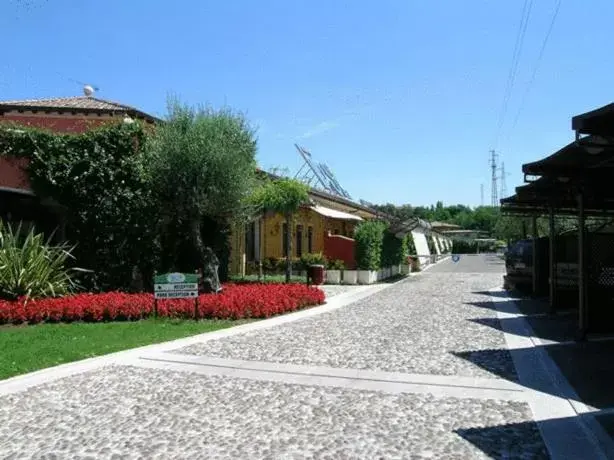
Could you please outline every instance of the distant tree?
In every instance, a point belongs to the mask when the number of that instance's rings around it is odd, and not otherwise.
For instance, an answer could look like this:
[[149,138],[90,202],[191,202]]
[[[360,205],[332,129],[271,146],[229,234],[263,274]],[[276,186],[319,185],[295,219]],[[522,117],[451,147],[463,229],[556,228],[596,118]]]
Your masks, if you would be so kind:
[[266,180],[252,192],[250,200],[253,204],[260,212],[271,211],[284,216],[287,226],[285,250],[286,248],[286,282],[290,282],[292,274],[292,248],[293,216],[299,210],[301,206],[309,202],[309,187],[300,181],[284,178],[273,180]]
[[413,208],[409,205],[403,205],[399,206],[389,203],[382,205],[375,205],[373,206],[376,210],[396,218],[402,221],[408,220],[414,216],[414,212]]

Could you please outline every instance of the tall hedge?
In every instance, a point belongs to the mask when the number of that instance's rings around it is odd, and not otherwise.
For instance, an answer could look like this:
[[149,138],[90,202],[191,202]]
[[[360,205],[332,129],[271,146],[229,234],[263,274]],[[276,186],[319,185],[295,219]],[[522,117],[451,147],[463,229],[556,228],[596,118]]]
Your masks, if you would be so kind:
[[95,277],[86,281],[86,288],[121,289],[129,287],[132,279],[132,270],[135,265],[144,273],[152,272],[156,262],[156,242],[155,221],[157,210],[153,204],[150,191],[144,179],[141,158],[146,133],[138,122],[130,125],[118,123],[79,134],[59,134],[30,128],[5,126],[0,127],[0,154],[29,159],[28,173],[33,189],[38,196],[50,198],[63,207],[66,224],[66,235],[69,241],[77,243],[74,253],[77,266],[95,271]]
[[405,238],[406,242],[405,243],[407,247],[407,253],[410,255],[416,255],[416,250],[414,241],[412,233],[408,233]]
[[389,231],[384,231],[381,266],[386,267],[398,265],[402,264],[408,255],[407,240],[406,238],[399,238]]
[[377,270],[381,268],[384,237],[384,233],[386,228],[384,223],[379,221],[367,221],[359,224],[355,230],[355,259],[359,270]]

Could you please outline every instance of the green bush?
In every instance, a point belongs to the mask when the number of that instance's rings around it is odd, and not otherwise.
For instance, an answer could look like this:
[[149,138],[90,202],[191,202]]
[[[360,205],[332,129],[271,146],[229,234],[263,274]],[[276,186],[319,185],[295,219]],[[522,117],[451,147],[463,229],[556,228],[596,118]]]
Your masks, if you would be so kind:
[[265,272],[272,273],[277,271],[279,262],[277,258],[269,257],[262,260],[263,271]]
[[66,267],[68,259],[72,258],[72,248],[63,245],[59,246],[50,246],[50,240],[45,241],[42,234],[36,233],[32,228],[24,238],[22,234],[21,224],[14,229],[9,225],[4,225],[0,220],[0,298],[15,299],[22,296],[34,298],[65,295],[75,290],[76,286],[71,273],[77,270]]
[[322,265],[327,266],[327,261],[325,257],[322,253],[307,253],[303,254],[300,260],[300,265],[302,270],[306,270],[309,266],[314,265]]
[[385,228],[385,223],[378,221],[367,221],[359,224],[355,229],[355,255],[357,266],[359,270],[377,270],[381,268],[383,244]]
[[473,240],[453,240],[452,252],[455,254],[473,254],[477,253],[477,242]]
[[416,250],[412,234],[408,233],[405,238],[406,242],[405,243],[407,247],[407,253],[410,255],[414,255],[416,254]]
[[408,254],[407,249],[407,242],[406,238],[398,238],[392,233],[388,231],[384,232],[381,266],[388,267],[398,265],[404,263]]
[[329,270],[344,270],[345,268],[345,264],[343,260],[340,260],[336,259],[338,260],[329,261],[327,268]]
[[[276,268],[275,274],[276,273],[285,273],[287,262],[285,258],[280,258],[282,259],[277,259]],[[297,269],[302,270],[302,263],[300,258],[293,257],[291,260],[293,270]]]
[[418,257],[411,257],[411,271],[414,272],[420,272],[421,270],[419,259]]

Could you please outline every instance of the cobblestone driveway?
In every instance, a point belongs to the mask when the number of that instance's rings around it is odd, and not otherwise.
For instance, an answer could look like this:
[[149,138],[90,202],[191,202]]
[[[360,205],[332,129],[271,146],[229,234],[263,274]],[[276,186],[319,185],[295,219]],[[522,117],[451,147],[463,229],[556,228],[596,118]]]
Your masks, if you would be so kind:
[[514,368],[501,332],[469,320],[480,319],[496,323],[495,314],[492,310],[477,308],[470,303],[484,301],[484,296],[476,293],[500,284],[501,274],[477,273],[441,274],[427,272],[418,277],[412,278],[346,308],[320,315],[308,321],[300,321],[274,328],[221,340],[211,341],[180,350],[181,353],[250,360],[411,373],[493,377],[492,371],[511,379],[515,377]]
[[[169,352],[147,355],[0,397],[0,458],[163,458],[272,458],[429,458],[462,459],[485,458],[549,458],[522,391],[514,382],[516,374],[493,310],[488,307],[483,291],[501,285],[501,272],[490,267],[477,274],[478,265],[462,270],[448,262],[349,305],[328,312],[265,329],[199,343]],[[486,389],[498,397],[484,397]]]

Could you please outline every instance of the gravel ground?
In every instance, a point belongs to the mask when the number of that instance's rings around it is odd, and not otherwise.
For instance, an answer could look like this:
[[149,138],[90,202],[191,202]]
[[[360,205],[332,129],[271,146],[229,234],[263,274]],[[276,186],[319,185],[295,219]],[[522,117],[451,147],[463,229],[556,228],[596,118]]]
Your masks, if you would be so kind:
[[361,286],[343,285],[323,285],[319,287],[325,294],[327,298],[331,297],[348,292],[354,291]]
[[435,458],[456,459],[499,458],[548,458],[526,403],[431,397],[427,395],[398,395],[325,387],[295,385],[127,367],[114,367],[74,376],[30,390],[0,398],[0,457],[14,459],[37,458],[106,459],[283,458]]
[[516,381],[516,373],[495,313],[492,309],[473,305],[488,300],[483,294],[475,293],[497,286],[501,279],[500,273],[456,273],[427,271],[351,305],[334,311],[269,329],[194,345],[176,351],[180,353],[249,360],[412,373],[485,377],[501,377]]
[[[459,254],[454,257],[456,261],[449,259],[432,267],[428,272],[439,273],[497,273],[502,276],[505,272],[505,261],[499,254]],[[498,286],[500,287],[502,283],[502,277]]]

